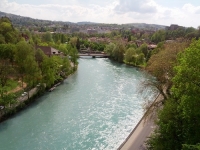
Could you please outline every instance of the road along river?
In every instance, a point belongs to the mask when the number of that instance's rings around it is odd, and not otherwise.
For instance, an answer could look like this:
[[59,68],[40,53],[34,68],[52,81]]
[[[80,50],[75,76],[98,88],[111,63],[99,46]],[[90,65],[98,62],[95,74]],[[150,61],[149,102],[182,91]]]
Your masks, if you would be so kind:
[[87,59],[79,58],[79,64],[78,71],[67,79],[58,87],[53,91],[48,93],[37,99],[37,101],[26,109],[20,112],[13,117],[5,121],[0,124],[0,150],[105,150],[116,150],[130,133],[141,118],[143,114],[142,105],[143,103],[142,96],[138,91],[141,80],[145,80],[142,72],[135,68],[113,62],[106,58],[92,59]]

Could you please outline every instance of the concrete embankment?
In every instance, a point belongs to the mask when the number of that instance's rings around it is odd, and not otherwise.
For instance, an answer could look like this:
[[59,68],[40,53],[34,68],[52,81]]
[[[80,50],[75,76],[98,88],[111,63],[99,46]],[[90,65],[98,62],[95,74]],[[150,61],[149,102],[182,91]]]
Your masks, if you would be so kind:
[[4,121],[5,120],[10,117],[10,116],[14,114],[25,107],[26,107],[26,105],[30,103],[34,100],[35,96],[37,96],[40,92],[41,88],[40,87],[36,87],[32,89],[28,92],[24,92],[26,93],[22,95],[16,99],[16,102],[9,107],[8,106],[5,108],[0,110],[0,122]]
[[[118,149],[119,150],[144,150],[146,149],[145,142],[152,132],[154,131],[155,127],[154,121],[151,119],[149,119],[145,120],[145,116],[144,115],[141,119],[129,135],[125,140],[120,146]],[[163,96],[159,94],[156,98],[152,104],[152,106],[154,102],[157,102],[163,99]]]

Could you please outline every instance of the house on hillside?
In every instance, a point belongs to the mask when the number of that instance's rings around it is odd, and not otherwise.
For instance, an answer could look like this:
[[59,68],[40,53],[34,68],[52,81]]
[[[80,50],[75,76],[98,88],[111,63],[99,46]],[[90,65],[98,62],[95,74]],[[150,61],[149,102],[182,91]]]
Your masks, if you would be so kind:
[[90,34],[97,34],[99,32],[95,29],[87,29],[87,33]]
[[35,46],[35,49],[41,49],[44,53],[46,55],[50,57],[54,55],[60,56],[64,56],[63,53],[56,49],[48,46]]

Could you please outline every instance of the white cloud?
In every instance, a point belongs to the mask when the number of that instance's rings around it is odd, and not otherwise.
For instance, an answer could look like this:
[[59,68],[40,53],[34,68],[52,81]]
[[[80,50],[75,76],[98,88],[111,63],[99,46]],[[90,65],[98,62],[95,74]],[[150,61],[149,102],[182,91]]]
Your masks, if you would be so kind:
[[88,0],[83,6],[83,0],[73,0],[67,4],[63,4],[64,0],[62,4],[57,4],[53,2],[55,0],[51,0],[52,4],[35,5],[25,4],[19,4],[15,2],[8,2],[8,0],[1,0],[0,6],[0,10],[4,12],[11,13],[23,16],[26,16],[39,19],[51,20],[76,22],[83,21],[87,21],[105,23],[120,23],[118,24],[127,23],[134,23],[138,22],[143,23],[162,24],[163,25],[178,24],[184,26],[191,26],[196,27],[200,25],[200,22],[198,22],[197,18],[200,18],[200,6],[195,6],[191,4],[186,4],[181,8],[172,8],[166,7],[159,5],[153,0],[106,0],[101,2],[95,3],[88,3],[92,0]]
[[34,5],[22,4],[21,5],[14,2],[10,3],[7,2],[7,0],[3,0],[3,1],[0,5],[0,11],[16,14],[23,16],[29,16],[34,18],[45,19],[55,20],[68,21],[72,21],[76,22],[84,20],[99,21],[104,21],[104,18],[108,15],[112,14],[112,10],[113,4],[109,6],[103,7],[101,7],[97,5],[90,5],[87,7],[80,6],[76,5],[63,5],[55,4],[37,5],[39,6]]
[[148,13],[156,13],[156,11],[157,11],[153,1],[149,0],[139,0],[141,1],[135,0],[120,0],[118,5],[117,5],[115,9],[117,11],[115,12],[121,13],[132,12],[145,13],[143,14]]
[[190,14],[200,14],[200,6],[194,6],[190,4],[186,4],[183,6],[183,10]]

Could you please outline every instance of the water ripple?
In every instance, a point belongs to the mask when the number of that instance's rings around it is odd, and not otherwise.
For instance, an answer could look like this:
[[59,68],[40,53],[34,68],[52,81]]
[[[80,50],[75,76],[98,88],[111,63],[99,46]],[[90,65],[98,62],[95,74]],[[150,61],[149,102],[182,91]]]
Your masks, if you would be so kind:
[[6,121],[0,124],[0,150],[15,149],[19,150],[23,149],[44,150],[44,149],[53,150],[113,150],[117,149],[126,138],[142,116],[142,105],[143,101],[140,94],[137,92],[140,80],[144,80],[142,73],[138,71],[134,68],[112,62],[107,59],[80,59],[78,72],[71,76],[60,86],[50,93],[49,93],[38,99],[39,103],[34,104],[27,109],[18,114],[13,118]]

